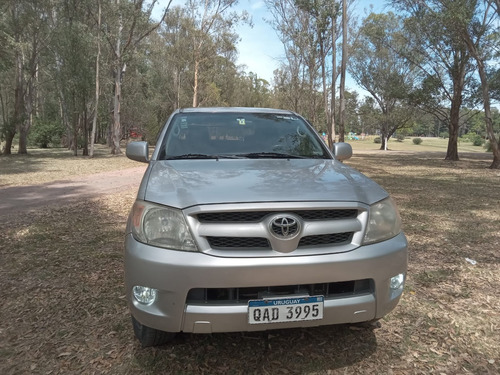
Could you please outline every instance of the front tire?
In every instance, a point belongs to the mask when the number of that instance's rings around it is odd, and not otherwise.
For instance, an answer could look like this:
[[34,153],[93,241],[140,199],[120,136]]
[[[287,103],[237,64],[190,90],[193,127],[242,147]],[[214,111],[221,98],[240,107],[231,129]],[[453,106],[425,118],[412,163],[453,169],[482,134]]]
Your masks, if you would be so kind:
[[158,330],[144,325],[139,322],[132,316],[132,322],[134,333],[136,337],[140,342],[143,348],[144,347],[159,346],[165,344],[170,341],[175,337],[175,333]]

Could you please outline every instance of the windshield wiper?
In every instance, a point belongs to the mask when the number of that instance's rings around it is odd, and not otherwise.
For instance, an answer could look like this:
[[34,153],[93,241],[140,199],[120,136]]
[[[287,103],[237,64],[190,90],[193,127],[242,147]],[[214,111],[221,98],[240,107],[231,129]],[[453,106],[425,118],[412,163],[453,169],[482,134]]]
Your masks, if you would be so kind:
[[173,156],[168,156],[167,155],[166,160],[171,160],[192,159],[213,159],[217,160],[222,159],[238,159],[245,158],[245,156],[242,156],[230,154],[220,154],[222,155],[214,154],[200,154],[190,153],[188,154],[179,155]]
[[303,156],[287,154],[286,153],[268,152],[257,152],[255,153],[239,154],[240,156],[248,158],[268,158],[287,159],[300,159],[304,158]]
[[185,154],[173,156],[168,156],[167,155],[166,160],[170,160],[189,159],[219,159],[218,155],[200,154],[192,153],[188,153],[190,154]]

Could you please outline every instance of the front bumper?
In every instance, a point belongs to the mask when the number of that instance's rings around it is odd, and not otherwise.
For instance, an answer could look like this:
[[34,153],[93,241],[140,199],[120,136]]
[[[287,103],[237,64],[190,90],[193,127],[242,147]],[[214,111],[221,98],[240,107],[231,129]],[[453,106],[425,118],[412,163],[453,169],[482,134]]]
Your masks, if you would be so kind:
[[[132,314],[142,325],[169,332],[189,332],[198,333],[250,331],[361,322],[383,317],[395,308],[401,296],[401,290],[396,293],[390,288],[390,278],[407,271],[407,242],[403,233],[385,242],[360,247],[349,252],[323,255],[252,258],[222,258],[201,253],[174,251],[154,247],[138,242],[129,233],[125,242],[125,274],[126,292]],[[189,290],[200,288],[238,288],[338,282],[363,279],[371,279],[374,292],[359,295],[325,298],[323,320],[280,323],[248,324],[247,303],[221,304],[199,303],[194,304],[186,302]],[[132,295],[132,288],[137,285],[158,289],[158,299],[151,305],[143,305],[137,302]]]

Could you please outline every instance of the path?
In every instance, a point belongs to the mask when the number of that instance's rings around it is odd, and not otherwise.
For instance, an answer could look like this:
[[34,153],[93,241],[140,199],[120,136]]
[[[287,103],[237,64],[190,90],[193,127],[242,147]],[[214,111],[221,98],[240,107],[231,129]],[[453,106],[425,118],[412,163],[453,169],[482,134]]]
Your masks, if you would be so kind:
[[0,219],[6,219],[10,215],[33,210],[46,206],[65,203],[65,202],[78,199],[95,197],[118,192],[130,189],[138,188],[147,165],[144,166],[94,174],[76,178],[51,182],[38,185],[20,186],[16,186],[0,188]]

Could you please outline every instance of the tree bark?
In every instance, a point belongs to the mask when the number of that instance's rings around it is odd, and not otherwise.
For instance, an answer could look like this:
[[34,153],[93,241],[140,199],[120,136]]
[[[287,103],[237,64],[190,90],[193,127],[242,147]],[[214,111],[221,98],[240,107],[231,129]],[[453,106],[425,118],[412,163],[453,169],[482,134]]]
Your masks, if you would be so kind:
[[459,161],[458,150],[458,132],[459,126],[460,110],[462,102],[461,91],[458,95],[454,93],[453,99],[451,103],[450,116],[450,120],[448,126],[449,134],[447,152],[444,160]]
[[500,169],[500,145],[496,138],[493,127],[493,123],[491,113],[491,104],[490,99],[488,77],[487,77],[485,65],[483,59],[479,56],[479,52],[468,34],[465,37],[468,48],[477,63],[478,72],[480,77],[481,83],[486,128],[492,148],[493,156],[493,161],[489,168],[494,169]]
[[121,136],[122,138],[121,125],[120,111],[121,101],[121,76],[122,72],[121,67],[121,62],[116,66],[115,73],[115,81],[114,100],[113,113],[112,136],[112,144],[111,153],[117,155],[122,153],[120,146]]
[[198,58],[196,58],[194,64],[194,79],[193,92],[193,96],[192,107],[194,108],[198,107],[198,97],[199,77],[199,69],[200,63]]
[[[327,128],[330,129],[330,123],[329,119],[331,118],[330,113],[328,100],[327,81],[325,63],[326,65],[326,55],[323,40],[321,36],[322,35],[318,35],[319,39],[320,53],[320,60],[322,81],[323,93],[324,106],[325,118],[327,122]],[[330,139],[329,142],[330,144]]]
[[[118,31],[116,39],[114,71],[114,89],[113,112],[113,120],[111,132],[111,153],[117,155],[122,153],[120,146],[121,136],[121,120],[120,116],[121,94],[122,70],[122,54],[121,41],[123,29],[123,18],[120,11]],[[116,5],[120,6],[120,0],[116,0]]]
[[[330,117],[330,122],[331,126],[328,129],[328,143],[331,148],[336,140],[336,134],[335,127],[336,121],[335,117],[336,113],[336,81],[337,77],[336,64],[337,59],[336,40],[336,17],[332,17],[332,31],[331,29],[332,36],[332,71],[331,94]],[[334,12],[335,15],[336,6],[333,2]]]
[[344,142],[345,138],[345,85],[346,77],[347,51],[347,7],[346,0],[342,0],[342,33],[343,37],[342,44],[341,76],[340,87],[340,99],[339,122],[339,142]]
[[97,121],[99,105],[99,82],[100,84],[99,71],[100,65],[99,63],[101,51],[100,37],[101,19],[101,2],[102,1],[98,0],[98,9],[97,42],[96,70],[95,87],[95,107],[90,138],[90,143],[89,156],[91,159],[94,155],[94,147],[97,124]]
[[451,99],[450,117],[448,127],[449,133],[447,153],[444,160],[459,161],[458,148],[458,142],[460,119],[460,111],[463,99],[462,97],[463,89],[465,84],[466,64],[468,60],[467,55],[465,50],[459,50],[454,56],[454,68],[452,73],[453,85],[453,95]]

